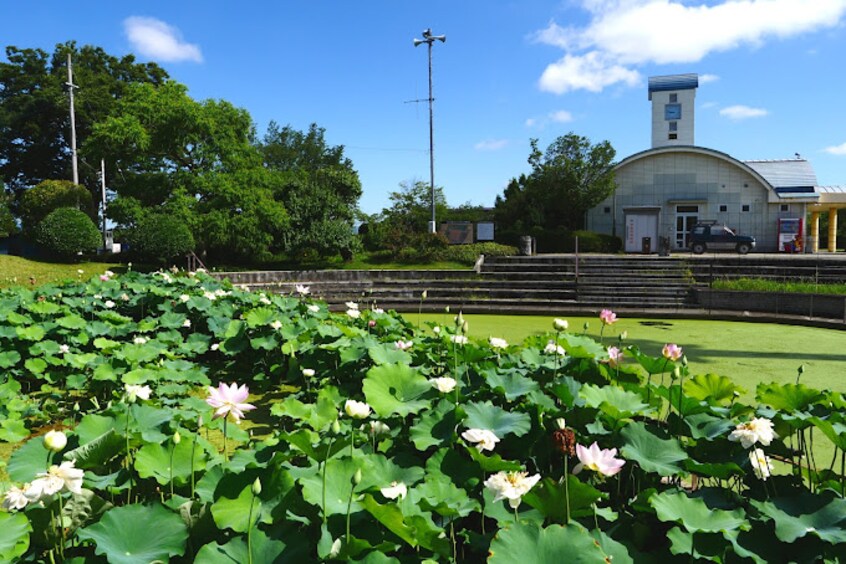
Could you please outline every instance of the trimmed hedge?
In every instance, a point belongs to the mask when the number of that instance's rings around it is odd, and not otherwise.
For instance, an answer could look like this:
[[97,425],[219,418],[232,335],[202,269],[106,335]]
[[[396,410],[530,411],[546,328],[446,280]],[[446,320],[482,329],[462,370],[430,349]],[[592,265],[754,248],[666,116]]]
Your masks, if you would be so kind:
[[70,258],[82,253],[90,253],[96,251],[103,243],[101,233],[88,215],[78,209],[63,207],[55,210],[46,216],[38,225],[36,229],[35,240],[47,250],[65,258]]
[[558,229],[540,229],[532,228],[526,232],[500,231],[497,235],[498,242],[515,245],[519,244],[519,236],[528,235],[535,237],[537,246],[537,253],[570,253],[575,251],[575,238],[579,237],[579,252],[612,253],[620,252],[623,247],[623,241],[618,237],[584,230],[570,231],[562,228]]
[[474,264],[479,255],[492,256],[512,256],[517,254],[519,250],[515,247],[491,242],[486,242],[464,245],[456,245],[448,247],[443,254],[443,259],[470,265]]
[[145,217],[130,233],[128,238],[132,251],[141,259],[159,264],[163,264],[176,257],[181,256],[193,251],[195,246],[195,240],[190,230],[185,223],[172,216],[156,214]]

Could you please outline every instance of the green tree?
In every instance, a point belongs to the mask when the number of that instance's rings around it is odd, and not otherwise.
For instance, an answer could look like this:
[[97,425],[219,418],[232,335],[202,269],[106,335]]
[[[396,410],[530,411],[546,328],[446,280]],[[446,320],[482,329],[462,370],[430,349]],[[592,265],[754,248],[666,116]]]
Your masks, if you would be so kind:
[[[426,233],[431,219],[431,206],[432,196],[429,183],[418,181],[405,181],[400,184],[400,190],[389,193],[390,206],[381,212],[382,219],[392,228],[408,232]],[[448,209],[447,203],[442,187],[435,186],[435,208],[437,221],[446,216]]]
[[86,213],[90,216],[93,212],[91,193],[83,186],[74,184],[67,180],[45,180],[22,194],[19,199],[19,212],[25,233],[32,234],[40,222],[49,214],[58,208],[67,207],[77,209]]
[[11,197],[8,195],[0,194],[0,238],[8,237],[17,233],[18,229],[17,223],[11,209]]
[[101,234],[88,215],[77,209],[65,207],[56,209],[45,217],[39,224],[36,230],[35,237],[36,241],[48,250],[64,258],[73,258],[80,253],[91,253],[103,244]]
[[191,232],[187,225],[174,216],[159,214],[149,214],[129,233],[129,240],[133,252],[146,261],[163,264],[170,260],[193,251],[195,242]]
[[[140,83],[160,84],[167,79],[167,73],[154,63],[136,63],[132,54],[117,58],[109,55],[99,47],[89,46],[79,47],[73,41],[57,45],[51,55],[40,49],[22,49],[12,46],[6,48],[6,62],[0,62],[0,180],[16,194],[47,179],[71,178],[70,127],[68,98],[65,85],[67,81],[67,55],[72,54],[75,83],[80,87],[74,92],[77,136],[81,144],[90,134],[95,123],[105,118],[130,84]],[[96,191],[99,162],[89,158],[80,150],[80,183]]]
[[545,152],[540,152],[537,139],[531,139],[531,152],[528,161],[532,169],[530,173],[511,180],[502,195],[497,197],[495,205],[495,216],[499,227],[507,229],[528,229],[535,227],[546,229],[564,228],[570,230],[583,229],[585,213],[612,193],[615,188],[613,170],[615,151],[608,141],[592,144],[588,138],[570,133],[559,137],[549,145]]

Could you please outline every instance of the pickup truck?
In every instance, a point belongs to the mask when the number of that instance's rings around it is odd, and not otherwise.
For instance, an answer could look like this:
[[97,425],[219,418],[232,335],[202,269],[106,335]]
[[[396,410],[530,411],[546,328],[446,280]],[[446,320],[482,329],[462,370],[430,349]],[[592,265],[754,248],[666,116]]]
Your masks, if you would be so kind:
[[701,254],[707,251],[734,251],[743,255],[755,248],[756,242],[754,237],[736,234],[726,226],[712,222],[700,222],[693,227],[690,233],[690,248],[694,254]]

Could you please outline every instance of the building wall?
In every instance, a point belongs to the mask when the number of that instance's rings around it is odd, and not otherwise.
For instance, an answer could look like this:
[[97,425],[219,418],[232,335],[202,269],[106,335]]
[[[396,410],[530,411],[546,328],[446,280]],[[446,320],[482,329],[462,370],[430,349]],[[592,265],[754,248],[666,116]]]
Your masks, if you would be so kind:
[[698,206],[700,220],[715,220],[728,226],[740,234],[751,235],[756,238],[758,251],[775,251],[777,247],[777,217],[802,217],[801,204],[788,205],[787,211],[782,211],[780,203],[768,204],[769,189],[744,167],[727,159],[693,151],[680,149],[662,152],[637,158],[618,167],[615,176],[618,187],[613,195],[588,212],[587,227],[593,231],[624,237],[624,209],[629,208],[660,206],[658,235],[670,237],[672,247],[676,249],[676,206]]
[[[681,90],[652,92],[650,95],[652,102],[652,147],[691,145],[695,144],[694,134],[695,124],[695,97],[696,89],[691,88]],[[675,95],[681,110],[681,116],[677,120],[666,120],[665,107],[670,103],[670,95]],[[669,139],[669,124],[672,121],[677,124],[676,139]]]

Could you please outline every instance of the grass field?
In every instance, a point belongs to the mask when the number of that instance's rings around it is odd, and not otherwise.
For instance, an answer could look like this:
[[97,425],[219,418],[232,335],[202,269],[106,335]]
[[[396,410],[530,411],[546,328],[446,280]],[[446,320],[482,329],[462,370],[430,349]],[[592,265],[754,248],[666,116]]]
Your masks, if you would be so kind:
[[107,270],[119,271],[124,268],[120,265],[109,263],[90,262],[74,263],[54,263],[35,261],[8,255],[0,255],[0,288],[15,286],[28,286],[64,280],[86,279],[92,276],[101,274]]
[[[795,382],[798,367],[804,363],[806,369],[801,381],[808,386],[846,391],[846,332],[820,328],[757,323],[698,320],[620,318],[614,325],[607,327],[604,336],[606,344],[615,344],[620,333],[627,332],[626,343],[635,344],[648,354],[659,355],[664,344],[675,343],[683,347],[693,374],[712,373],[728,376],[746,388],[749,400],[753,398],[756,385],[761,382]],[[552,317],[538,316],[470,315],[463,316],[468,320],[470,335],[479,338],[500,337],[516,345],[530,335],[552,331]],[[581,333],[585,323],[589,323],[588,334],[598,339],[601,325],[599,318],[569,317],[570,331]],[[430,321],[442,324],[452,323],[453,315],[424,314],[420,318],[422,323]],[[405,314],[410,323],[417,324],[418,314]]]

